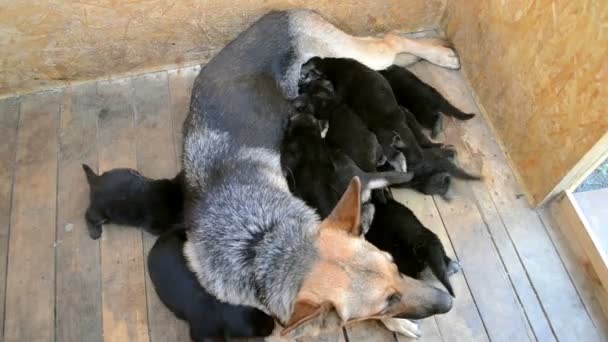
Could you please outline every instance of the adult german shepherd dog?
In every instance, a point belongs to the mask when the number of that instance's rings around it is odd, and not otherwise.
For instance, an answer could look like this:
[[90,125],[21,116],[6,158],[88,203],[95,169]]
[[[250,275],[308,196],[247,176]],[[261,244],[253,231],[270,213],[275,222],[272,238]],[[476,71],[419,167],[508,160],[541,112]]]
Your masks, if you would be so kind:
[[185,170],[186,196],[185,221],[190,226],[184,252],[192,270],[207,291],[224,302],[255,307],[273,316],[282,327],[281,335],[302,336],[368,319],[388,319],[386,324],[395,328],[393,317],[416,319],[447,312],[453,303],[450,295],[415,279],[402,276],[388,253],[383,252],[364,240],[360,233],[360,180],[355,177],[329,217],[321,221],[314,211],[290,193],[281,169],[279,150],[288,120],[296,112],[291,100],[297,96],[301,67],[311,56],[352,58],[376,70],[384,69],[392,65],[397,54],[407,54],[413,62],[421,58],[444,67],[459,68],[459,61],[454,51],[437,40],[413,40],[390,33],[382,38],[352,36],[335,27],[315,12],[308,10],[291,10],[267,13],[217,54],[201,71],[194,84],[189,114],[184,124],[184,148],[183,165]]

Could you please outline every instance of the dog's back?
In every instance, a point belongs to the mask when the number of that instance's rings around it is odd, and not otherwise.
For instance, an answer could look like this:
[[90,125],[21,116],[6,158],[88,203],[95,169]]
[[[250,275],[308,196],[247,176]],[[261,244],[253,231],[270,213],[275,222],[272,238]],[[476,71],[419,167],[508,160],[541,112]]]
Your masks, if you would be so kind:
[[183,254],[183,247],[186,240],[185,231],[177,230],[161,236],[150,251],[148,257],[148,268],[151,280],[160,299],[178,318],[188,321],[190,326],[191,338],[195,341],[201,341],[205,338],[216,337],[253,337],[270,335],[274,327],[274,322],[272,318],[257,309],[221,303],[202,288],[195,275],[187,266],[187,262]]

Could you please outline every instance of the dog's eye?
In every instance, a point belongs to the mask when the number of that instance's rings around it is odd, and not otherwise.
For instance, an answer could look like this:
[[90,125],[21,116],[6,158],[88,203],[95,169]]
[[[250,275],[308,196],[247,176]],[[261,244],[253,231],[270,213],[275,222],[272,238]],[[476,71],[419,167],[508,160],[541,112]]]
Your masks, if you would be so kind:
[[390,307],[397,304],[401,301],[401,294],[399,293],[394,293],[387,297],[387,307]]

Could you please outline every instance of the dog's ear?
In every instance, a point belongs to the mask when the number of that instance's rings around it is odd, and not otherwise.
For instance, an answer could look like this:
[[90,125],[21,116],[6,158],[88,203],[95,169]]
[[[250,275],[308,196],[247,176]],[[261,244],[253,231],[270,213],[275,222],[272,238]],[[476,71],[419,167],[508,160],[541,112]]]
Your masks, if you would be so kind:
[[323,227],[326,227],[334,229],[340,229],[344,230],[350,234],[357,236],[361,234],[360,216],[361,202],[361,181],[356,175],[350,182],[348,187],[331,213],[322,223]]
[[307,300],[298,300],[295,304],[293,312],[291,317],[289,321],[281,332],[281,336],[284,336],[303,324],[323,315],[331,310],[334,306],[329,302],[324,302],[320,304]]

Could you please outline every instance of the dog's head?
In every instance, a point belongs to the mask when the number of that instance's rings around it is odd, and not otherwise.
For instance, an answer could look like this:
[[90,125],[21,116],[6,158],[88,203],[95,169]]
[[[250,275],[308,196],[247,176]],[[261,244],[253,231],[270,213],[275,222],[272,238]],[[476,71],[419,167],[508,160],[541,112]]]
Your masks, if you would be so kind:
[[317,240],[319,257],[306,277],[297,296],[292,316],[281,334],[292,333],[296,335],[326,328],[331,328],[362,320],[395,317],[418,319],[449,311],[452,305],[452,298],[447,293],[414,279],[401,275],[389,254],[378,249],[362,237],[360,224],[361,184],[356,176],[330,215],[322,222]]

